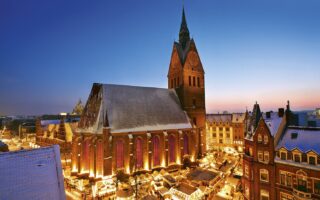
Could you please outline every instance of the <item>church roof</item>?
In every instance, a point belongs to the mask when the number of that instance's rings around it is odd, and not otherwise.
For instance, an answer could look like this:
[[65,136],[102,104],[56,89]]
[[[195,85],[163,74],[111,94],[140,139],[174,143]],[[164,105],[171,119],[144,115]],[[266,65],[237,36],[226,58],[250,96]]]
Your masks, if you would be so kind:
[[[175,90],[171,89],[144,87],[107,84],[96,84],[93,85],[92,92],[96,91],[97,95],[101,97],[100,107],[96,109],[99,113],[88,113],[87,107],[95,97],[91,94],[89,98],[81,120],[79,126],[79,130],[84,129],[90,132],[94,132],[101,133],[102,128],[108,126],[110,129],[111,133],[133,132],[178,129],[193,128],[186,113],[182,110],[181,105]],[[85,121],[86,116],[91,116],[96,115],[97,116],[93,123],[87,123],[91,125],[86,125]]]

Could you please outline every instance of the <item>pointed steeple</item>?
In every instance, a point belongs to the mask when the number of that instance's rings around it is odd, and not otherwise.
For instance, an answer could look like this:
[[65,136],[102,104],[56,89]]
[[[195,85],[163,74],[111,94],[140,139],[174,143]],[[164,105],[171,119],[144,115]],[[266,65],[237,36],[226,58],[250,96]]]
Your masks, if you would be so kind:
[[186,44],[190,39],[190,35],[187,25],[185,14],[184,7],[183,8],[182,15],[182,19],[180,28],[179,37],[179,43],[182,45],[183,49],[185,48]]

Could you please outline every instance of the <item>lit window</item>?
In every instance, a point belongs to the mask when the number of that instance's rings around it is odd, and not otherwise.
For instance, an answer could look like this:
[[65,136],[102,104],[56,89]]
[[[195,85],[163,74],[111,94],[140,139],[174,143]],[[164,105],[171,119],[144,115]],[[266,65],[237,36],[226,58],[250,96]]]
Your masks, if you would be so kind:
[[259,162],[263,162],[263,152],[262,151],[258,151],[258,160]]
[[292,185],[292,176],[288,174],[287,177],[287,186],[291,187]]
[[249,151],[249,155],[252,156],[253,156],[253,150],[250,146]]
[[265,190],[260,190],[260,200],[269,200],[269,192]]
[[269,182],[269,175],[268,170],[264,169],[260,169],[260,181],[267,182]]
[[264,144],[268,144],[268,139],[269,139],[267,135],[264,135]]
[[269,152],[265,151],[264,154],[264,162],[268,163],[269,161]]
[[282,185],[286,185],[286,174],[282,172],[280,174],[280,184]]
[[249,169],[248,165],[245,165],[245,177],[249,178]]
[[262,138],[261,134],[258,134],[258,141],[259,143],[262,142]]

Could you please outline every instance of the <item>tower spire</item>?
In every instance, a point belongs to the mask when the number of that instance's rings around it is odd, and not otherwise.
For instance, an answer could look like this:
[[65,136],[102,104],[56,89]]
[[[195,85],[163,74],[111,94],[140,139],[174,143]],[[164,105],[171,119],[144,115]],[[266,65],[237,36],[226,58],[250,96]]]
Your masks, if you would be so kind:
[[182,45],[183,49],[185,48],[186,44],[190,39],[190,34],[188,29],[185,15],[184,7],[183,5],[182,15],[182,19],[180,28],[179,37],[179,43]]

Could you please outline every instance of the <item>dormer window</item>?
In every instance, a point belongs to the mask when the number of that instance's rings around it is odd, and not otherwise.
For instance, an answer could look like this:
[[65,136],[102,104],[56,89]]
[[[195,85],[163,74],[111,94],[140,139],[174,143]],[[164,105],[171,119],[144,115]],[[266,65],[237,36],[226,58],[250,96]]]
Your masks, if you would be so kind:
[[264,144],[268,144],[268,136],[266,135],[264,135]]
[[314,156],[308,156],[308,163],[311,165],[316,165],[316,157]]
[[308,164],[313,165],[317,165],[317,154],[311,151],[312,152],[307,153],[307,158]]
[[283,151],[284,152],[280,152],[280,156],[281,160],[287,160],[287,153]]
[[281,160],[287,160],[287,150],[285,148],[281,148],[279,151],[279,156]]
[[293,156],[294,162],[296,162],[300,163],[301,161],[301,154],[297,153],[294,153]]
[[261,134],[258,134],[258,142],[261,143],[262,142],[262,138]]

